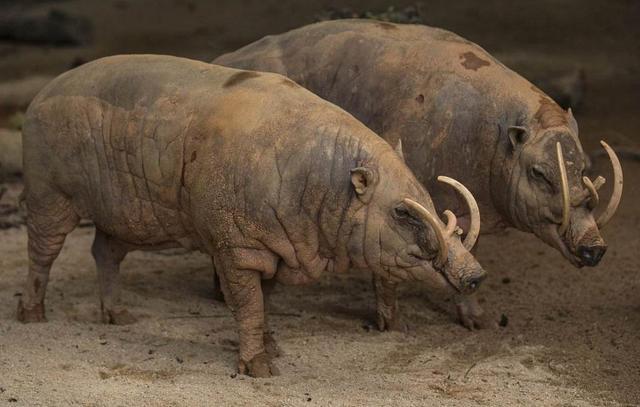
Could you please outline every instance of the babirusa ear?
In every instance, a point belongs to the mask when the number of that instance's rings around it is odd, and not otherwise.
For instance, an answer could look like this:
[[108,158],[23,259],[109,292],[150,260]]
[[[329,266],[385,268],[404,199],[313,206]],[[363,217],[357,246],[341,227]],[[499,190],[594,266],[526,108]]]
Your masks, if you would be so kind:
[[521,126],[509,126],[507,131],[509,139],[511,143],[513,149],[515,149],[519,146],[525,143],[528,137],[529,133],[525,127]]
[[403,162],[405,161],[403,153],[402,144],[402,139],[399,139],[397,144],[396,145],[395,150],[398,155],[403,161]]
[[357,196],[363,203],[368,203],[373,193],[377,179],[375,171],[373,169],[366,167],[358,167],[351,170],[351,181]]
[[568,108],[567,110],[568,118],[568,122],[570,127],[574,132],[578,133],[578,125],[573,115],[571,108]]

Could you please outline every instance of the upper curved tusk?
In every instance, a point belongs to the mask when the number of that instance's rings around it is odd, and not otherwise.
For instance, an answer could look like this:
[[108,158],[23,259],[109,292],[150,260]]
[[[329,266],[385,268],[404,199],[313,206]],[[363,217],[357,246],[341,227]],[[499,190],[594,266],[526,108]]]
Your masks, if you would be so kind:
[[443,214],[445,215],[447,219],[445,231],[445,237],[448,237],[452,235],[457,227],[457,219],[454,213],[449,210],[445,210]]
[[592,210],[599,204],[599,196],[597,191],[596,188],[592,182],[588,177],[584,176],[583,178],[583,182],[589,193],[590,197],[590,198],[587,204],[589,209]]
[[619,160],[613,149],[605,142],[601,140],[600,142],[609,156],[613,169],[614,177],[612,194],[606,208],[596,221],[599,228],[601,228],[606,225],[611,218],[615,213],[620,203],[623,190],[623,171]]
[[444,176],[438,176],[438,181],[445,183],[451,186],[459,192],[465,200],[469,208],[470,214],[470,226],[464,241],[463,244],[467,250],[471,250],[477,241],[480,230],[480,213],[478,205],[472,194],[464,185],[452,178]]
[[569,192],[567,176],[566,169],[564,162],[563,153],[562,148],[560,142],[556,143],[557,156],[561,179],[562,195],[562,221],[559,227],[559,235],[563,236],[567,229],[569,221],[569,207],[570,203],[569,198]]
[[403,202],[415,211],[420,218],[431,226],[435,234],[439,244],[438,264],[444,265],[448,257],[448,245],[445,236],[444,231],[441,226],[439,221],[425,208],[419,203],[408,198],[404,198]]
[[596,191],[597,191],[605,184],[606,180],[604,177],[600,176],[598,176],[593,182],[594,187]]

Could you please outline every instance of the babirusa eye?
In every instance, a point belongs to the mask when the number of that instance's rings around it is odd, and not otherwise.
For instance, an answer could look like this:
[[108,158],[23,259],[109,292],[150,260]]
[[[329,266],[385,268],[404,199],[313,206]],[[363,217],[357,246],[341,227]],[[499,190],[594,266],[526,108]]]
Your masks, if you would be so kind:
[[543,171],[539,166],[535,165],[531,167],[531,174],[533,178],[541,180],[546,180],[546,177]]
[[398,218],[405,218],[409,216],[408,212],[406,208],[402,206],[396,206],[394,209],[394,215]]

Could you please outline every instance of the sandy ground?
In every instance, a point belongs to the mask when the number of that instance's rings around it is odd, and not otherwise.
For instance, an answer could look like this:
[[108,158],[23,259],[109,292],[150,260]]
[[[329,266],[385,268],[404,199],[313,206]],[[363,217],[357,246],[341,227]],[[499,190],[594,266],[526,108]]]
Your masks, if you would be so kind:
[[[94,266],[89,250],[93,235],[92,227],[80,228],[71,234],[54,268],[48,294],[48,324],[24,325],[14,321],[15,305],[27,265],[25,228],[8,229],[0,234],[0,373],[0,402],[16,398],[21,405],[251,405],[258,402],[268,405],[573,405],[633,405],[637,403],[640,360],[640,304],[637,293],[640,283],[635,255],[640,248],[637,238],[638,212],[630,202],[638,201],[640,190],[637,186],[628,186],[621,212],[606,235],[612,247],[598,270],[577,270],[564,263],[560,256],[523,233],[511,231],[503,235],[483,237],[478,256],[492,274],[479,295],[486,308],[509,319],[506,327],[472,333],[455,324],[450,303],[429,296],[423,287],[403,287],[400,304],[407,329],[402,333],[378,333],[373,327],[374,308],[368,275],[329,276],[317,285],[299,288],[279,287],[274,294],[272,328],[284,355],[275,362],[282,375],[271,379],[253,379],[235,375],[237,340],[234,322],[225,306],[210,300],[210,269],[208,259],[201,254],[133,253],[124,261],[123,300],[141,320],[131,326],[106,326],[99,323]],[[640,164],[627,165],[627,173],[640,171]]]
[[[0,230],[0,405],[268,405],[399,405],[498,405],[583,406],[640,405],[640,236],[640,163],[624,159],[625,191],[620,211],[603,233],[611,248],[596,269],[574,269],[560,255],[531,236],[514,231],[482,237],[477,255],[491,275],[479,293],[484,307],[507,326],[472,333],[457,325],[451,304],[414,285],[403,287],[400,301],[406,332],[382,333],[375,331],[373,295],[367,275],[327,276],[316,286],[276,289],[271,319],[273,332],[284,354],[275,362],[282,375],[267,380],[234,375],[238,342],[234,322],[225,306],[211,299],[209,260],[199,253],[131,253],[123,264],[123,299],[140,322],[127,326],[99,325],[94,265],[89,251],[94,229],[81,227],[70,235],[52,271],[47,300],[48,324],[23,325],[14,321],[15,306],[26,274],[26,230],[21,227]],[[539,1],[512,6],[493,0],[479,8],[472,2],[429,2],[425,21],[457,31],[530,73],[576,65],[586,70],[587,94],[577,116],[586,150],[595,150],[599,137],[626,147],[639,148],[640,111],[638,4],[628,2]],[[77,58],[87,59],[119,52],[163,52],[210,60],[216,55],[266,35],[309,22],[329,2],[257,1],[246,0],[225,6],[186,1],[115,1],[64,1],[51,3],[59,8],[91,16],[95,28],[93,45],[80,48],[50,48],[0,43],[0,74],[3,80],[62,71]],[[21,188],[20,182],[5,184],[9,189],[0,203],[12,204]],[[351,7],[386,8],[385,2],[353,1]],[[610,178],[606,160],[597,160],[595,169]],[[51,7],[47,1],[37,7]]]

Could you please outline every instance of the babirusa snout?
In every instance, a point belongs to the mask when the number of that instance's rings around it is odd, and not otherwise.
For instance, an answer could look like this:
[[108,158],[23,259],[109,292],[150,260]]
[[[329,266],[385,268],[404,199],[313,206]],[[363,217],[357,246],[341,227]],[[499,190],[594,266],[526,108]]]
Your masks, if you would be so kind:
[[450,263],[451,270],[449,272],[451,276],[454,276],[453,281],[450,279],[453,285],[458,287],[459,291],[466,294],[469,294],[478,289],[480,285],[487,275],[486,271],[483,269],[472,254],[468,252],[456,252],[451,254]]
[[480,284],[484,281],[487,275],[481,268],[480,272],[476,273],[468,278],[464,279],[462,288],[464,292],[471,293],[479,288]]

